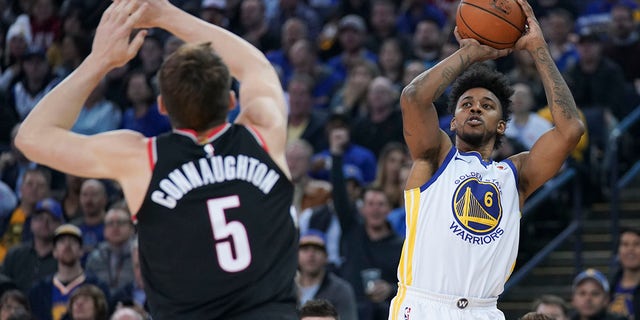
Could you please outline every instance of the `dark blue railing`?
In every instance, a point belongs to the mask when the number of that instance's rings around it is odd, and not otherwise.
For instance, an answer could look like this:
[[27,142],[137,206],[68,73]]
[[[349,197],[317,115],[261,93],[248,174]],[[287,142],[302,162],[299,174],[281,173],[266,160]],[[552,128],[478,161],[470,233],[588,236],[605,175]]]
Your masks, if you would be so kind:
[[640,106],[638,106],[613,129],[608,138],[607,151],[607,162],[610,172],[610,208],[611,222],[612,252],[617,252],[617,241],[619,233],[620,207],[620,192],[640,171],[640,162],[636,162],[622,177],[619,177],[619,166],[618,155],[620,138],[637,122],[640,120]]
[[513,274],[505,285],[502,295],[503,297],[514,287],[521,281],[552,252],[565,242],[571,236],[576,234],[575,249],[575,266],[576,270],[582,270],[582,244],[580,235],[582,222],[582,191],[576,169],[572,168],[568,168],[562,172],[556,177],[546,183],[543,189],[534,194],[525,204],[522,211],[523,218],[528,215],[552,194],[557,191],[568,183],[573,181],[573,219],[569,225],[543,248]]

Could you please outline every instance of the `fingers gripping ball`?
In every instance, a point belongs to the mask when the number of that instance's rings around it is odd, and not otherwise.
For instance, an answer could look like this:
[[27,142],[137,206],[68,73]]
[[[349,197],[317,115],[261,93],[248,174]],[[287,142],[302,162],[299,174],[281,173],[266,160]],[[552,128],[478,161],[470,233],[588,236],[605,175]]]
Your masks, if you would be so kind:
[[474,38],[482,44],[490,46],[497,49],[511,48],[523,33],[525,29],[526,16],[518,3],[514,0],[462,0],[459,5],[456,16],[456,25],[459,33],[462,38]]

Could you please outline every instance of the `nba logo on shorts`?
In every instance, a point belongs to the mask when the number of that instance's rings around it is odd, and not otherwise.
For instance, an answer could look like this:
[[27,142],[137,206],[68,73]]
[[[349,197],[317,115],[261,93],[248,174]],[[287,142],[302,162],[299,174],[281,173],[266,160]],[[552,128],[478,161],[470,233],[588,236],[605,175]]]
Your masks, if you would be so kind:
[[404,312],[404,320],[409,320],[410,318],[411,307],[405,307]]

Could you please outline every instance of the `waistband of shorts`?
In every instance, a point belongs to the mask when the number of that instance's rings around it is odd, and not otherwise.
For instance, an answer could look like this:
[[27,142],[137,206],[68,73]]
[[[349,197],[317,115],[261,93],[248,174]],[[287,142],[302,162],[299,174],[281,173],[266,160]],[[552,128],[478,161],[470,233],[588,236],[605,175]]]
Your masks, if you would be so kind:
[[459,309],[480,308],[493,308],[497,307],[497,298],[482,298],[459,296],[442,294],[430,292],[419,288],[400,284],[399,289],[403,289],[413,296],[419,299],[422,299],[451,306]]

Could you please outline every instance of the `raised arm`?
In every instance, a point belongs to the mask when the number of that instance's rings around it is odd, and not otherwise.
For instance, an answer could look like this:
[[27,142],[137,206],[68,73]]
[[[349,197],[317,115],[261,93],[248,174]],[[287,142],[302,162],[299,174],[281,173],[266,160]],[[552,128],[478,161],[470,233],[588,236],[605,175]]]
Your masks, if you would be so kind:
[[569,154],[575,147],[585,130],[576,107],[575,102],[568,87],[551,56],[538,22],[529,4],[523,0],[517,0],[527,15],[528,32],[516,42],[516,49],[528,51],[532,55],[543,84],[555,127],[539,138],[530,151],[513,156],[512,159],[518,168],[520,180],[520,186],[521,202],[543,184],[557,173]]
[[143,0],[149,7],[141,24],[145,27],[160,27],[189,43],[197,43],[210,42],[216,52],[230,68],[231,73],[240,83],[240,99],[241,111],[236,122],[254,126],[262,135],[266,142],[271,155],[285,172],[288,172],[284,155],[286,139],[286,113],[284,96],[280,82],[276,72],[262,52],[243,39],[224,29],[199,19],[183,11],[171,4],[166,0]]
[[456,29],[455,34],[461,46],[458,50],[430,69],[417,76],[404,88],[400,100],[403,118],[404,136],[414,163],[410,176],[407,182],[406,189],[411,189],[419,186],[428,180],[442,162],[453,144],[445,132],[439,128],[439,122],[433,101],[437,99],[453,81],[454,79],[473,63],[500,57],[508,54],[510,50],[497,50],[487,46],[481,45],[474,39],[460,39]]
[[140,170],[140,167],[130,161],[132,154],[141,154],[144,160],[144,136],[128,131],[119,131],[90,136],[79,135],[70,131],[88,96],[98,83],[111,69],[123,65],[135,56],[142,43],[146,32],[139,32],[131,42],[130,36],[137,19],[142,15],[145,7],[134,7],[131,3],[116,0],[104,13],[96,32],[91,52],[75,71],[56,87],[38,103],[21,125],[15,141],[18,148],[31,160],[74,175],[89,177],[117,179],[121,176],[126,176],[133,170]]

